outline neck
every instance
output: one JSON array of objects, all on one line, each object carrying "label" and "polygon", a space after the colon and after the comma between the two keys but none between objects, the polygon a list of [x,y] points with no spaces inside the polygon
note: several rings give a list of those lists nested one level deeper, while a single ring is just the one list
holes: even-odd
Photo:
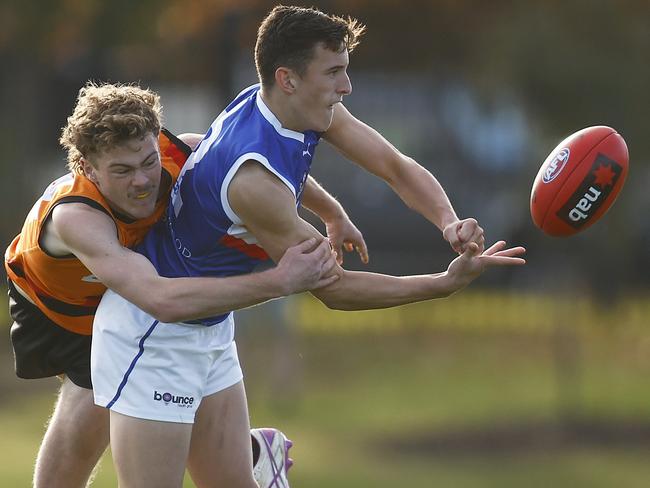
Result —
[{"label": "neck", "polygon": [[292,109],[288,99],[288,96],[273,88],[269,89],[262,87],[259,92],[262,99],[269,109],[277,118],[284,128],[299,132],[304,132],[306,129],[298,122],[298,118],[294,116],[294,112]]}]

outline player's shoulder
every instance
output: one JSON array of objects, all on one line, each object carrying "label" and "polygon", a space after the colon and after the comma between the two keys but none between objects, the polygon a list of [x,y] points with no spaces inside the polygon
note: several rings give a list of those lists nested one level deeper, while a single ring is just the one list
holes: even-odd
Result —
[{"label": "player's shoulder", "polygon": [[254,97],[244,98],[238,106],[234,108],[228,119],[224,121],[223,128],[228,127],[228,130],[224,130],[219,139],[219,143],[235,151],[243,151],[265,152],[283,143],[278,137],[272,125],[266,122],[267,119],[260,107],[260,96]]},{"label": "player's shoulder", "polygon": [[91,235],[93,239],[101,239],[105,235],[114,235],[115,223],[107,214],[84,203],[78,202],[71,202],[55,206],[52,210],[50,216],[43,229],[41,244],[51,255],[65,255],[69,253],[76,254],[73,250],[75,243],[87,240]]},{"label": "player's shoulder", "polygon": [[230,203],[240,210],[246,208],[259,216],[267,216],[272,215],[281,220],[287,209],[295,209],[295,197],[287,187],[288,185],[282,181],[274,170],[256,160],[251,159],[246,161],[241,165],[231,183],[228,192]]},{"label": "player's shoulder", "polygon": [[244,103],[252,101],[254,95],[258,93],[260,89],[260,84],[254,84],[247,87],[240,91],[228,105],[225,109],[225,112],[232,112]]},{"label": "player's shoulder", "polygon": [[99,205],[93,205],[91,201],[71,201],[56,205],[51,212],[51,219],[55,227],[64,226],[80,226],[89,222],[103,222],[112,221],[111,217],[105,209]]},{"label": "player's shoulder", "polygon": [[222,160],[235,162],[240,161],[246,154],[253,155],[252,159],[279,160],[279,155],[286,151],[285,146],[295,144],[298,138],[301,142],[304,135],[283,128],[280,123],[265,104],[260,95],[260,86],[256,84],[242,90],[215,121],[206,138],[213,139],[212,150],[220,154]]},{"label": "player's shoulder", "polygon": [[261,87],[260,83],[255,83],[248,86],[241,90],[235,98],[235,100],[245,98],[250,96],[251,95],[260,91]]}]

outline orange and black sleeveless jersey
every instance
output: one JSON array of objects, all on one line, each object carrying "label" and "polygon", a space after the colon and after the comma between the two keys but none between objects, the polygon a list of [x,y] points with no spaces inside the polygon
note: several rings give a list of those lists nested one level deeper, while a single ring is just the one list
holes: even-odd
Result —
[{"label": "orange and black sleeveless jersey", "polygon": [[43,227],[55,206],[72,202],[84,203],[109,215],[115,222],[120,243],[126,247],[132,247],[141,241],[149,228],[161,217],[166,209],[170,190],[177,178],[184,163],[191,151],[189,147],[164,128],[159,137],[163,175],[160,185],[166,185],[164,196],[158,201],[153,215],[148,218],[130,222],[123,221],[115,214],[94,184],[83,175],[68,174],[56,180],[48,186],[41,198],[36,202],[27,217],[21,232],[12,242],[5,253],[5,266],[9,279],[23,291],[48,318],[65,329],[79,334],[90,335],[95,312],[101,298],[106,289],[76,257],[53,257],[41,248],[39,241]]}]

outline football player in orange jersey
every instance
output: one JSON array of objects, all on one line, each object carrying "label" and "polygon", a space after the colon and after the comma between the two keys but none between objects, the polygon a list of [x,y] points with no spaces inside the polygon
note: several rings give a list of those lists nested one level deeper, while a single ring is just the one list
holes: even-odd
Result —
[{"label": "football player in orange jersey", "polygon": [[[67,149],[70,173],[52,183],[31,210],[20,233],[6,250],[5,265],[9,278],[10,311],[14,322],[11,331],[17,375],[26,379],[62,375],[61,390],[36,461],[34,487],[85,487],[94,467],[109,442],[108,410],[93,405],[89,365],[91,329],[94,312],[105,288],[109,286],[162,321],[186,320],[253,305],[273,298],[326,285],[334,280],[324,277],[335,263],[330,248],[311,239],[289,249],[276,268],[252,275],[223,278],[192,278],[170,279],[159,276],[146,258],[129,250],[163,214],[171,188],[191,148],[160,127],[161,108],[157,94],[134,86],[89,84],[80,91],[76,106],[63,132],[60,143]],[[365,242],[340,205],[312,180],[307,185],[305,206],[322,216],[341,260],[341,246],[356,247],[367,262]]]}]

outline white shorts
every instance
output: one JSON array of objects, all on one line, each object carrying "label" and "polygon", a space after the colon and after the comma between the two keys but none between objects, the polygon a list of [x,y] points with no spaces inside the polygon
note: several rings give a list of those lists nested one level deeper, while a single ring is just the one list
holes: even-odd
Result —
[{"label": "white shorts", "polygon": [[180,323],[175,324],[161,323],[109,289],[104,295],[96,314],[94,322],[91,359],[91,373],[95,403],[125,415],[152,420],[186,423],[193,423],[195,414],[203,397],[223,390],[241,381],[243,377],[234,340],[234,322],[231,314],[221,323],[211,326]]}]

